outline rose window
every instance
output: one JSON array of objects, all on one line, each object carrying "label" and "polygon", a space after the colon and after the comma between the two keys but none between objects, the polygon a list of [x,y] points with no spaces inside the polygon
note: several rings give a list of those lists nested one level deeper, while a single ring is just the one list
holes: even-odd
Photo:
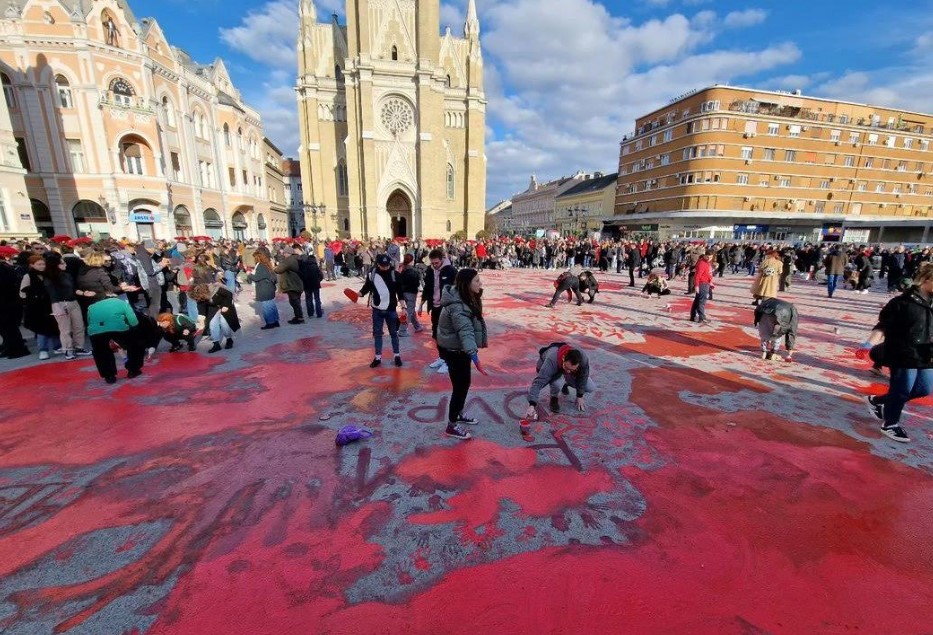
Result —
[{"label": "rose window", "polygon": [[393,98],[389,100],[382,106],[381,119],[383,125],[388,131],[397,136],[410,128],[413,123],[413,113],[411,107],[402,99]]}]

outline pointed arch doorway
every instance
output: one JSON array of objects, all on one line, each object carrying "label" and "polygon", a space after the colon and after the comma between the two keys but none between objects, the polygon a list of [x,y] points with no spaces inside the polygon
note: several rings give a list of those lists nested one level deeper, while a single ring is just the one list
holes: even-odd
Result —
[{"label": "pointed arch doorway", "polygon": [[389,197],[386,204],[386,210],[390,217],[391,229],[392,238],[406,237],[410,237],[411,227],[412,203],[408,197],[400,190],[395,190]]}]

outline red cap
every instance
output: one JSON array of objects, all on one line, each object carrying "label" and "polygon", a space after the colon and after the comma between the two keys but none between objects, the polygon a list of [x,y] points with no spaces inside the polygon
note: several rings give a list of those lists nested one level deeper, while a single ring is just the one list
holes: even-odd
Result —
[{"label": "red cap", "polygon": [[0,247],[0,257],[9,258],[13,258],[17,256],[21,251],[9,245],[5,245]]}]

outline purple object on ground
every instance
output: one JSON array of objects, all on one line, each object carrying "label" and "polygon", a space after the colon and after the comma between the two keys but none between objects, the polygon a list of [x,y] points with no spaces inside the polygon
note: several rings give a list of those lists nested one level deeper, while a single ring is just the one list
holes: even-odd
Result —
[{"label": "purple object on ground", "polygon": [[351,425],[342,427],[338,432],[335,441],[337,446],[343,446],[352,442],[368,438],[373,436],[373,432],[367,428]]}]

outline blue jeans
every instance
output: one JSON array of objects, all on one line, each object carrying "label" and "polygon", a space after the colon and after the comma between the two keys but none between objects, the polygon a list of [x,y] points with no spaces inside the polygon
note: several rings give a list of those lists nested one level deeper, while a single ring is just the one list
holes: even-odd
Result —
[{"label": "blue jeans", "polygon": [[58,337],[42,335],[43,334],[36,334],[38,350],[41,351],[51,352],[62,347]]},{"label": "blue jeans", "polygon": [[933,369],[891,368],[888,394],[875,398],[875,402],[884,405],[885,427],[898,425],[904,407],[908,401],[929,395],[933,389]]},{"label": "blue jeans", "polygon": [[259,301],[260,313],[266,326],[267,325],[279,322],[279,313],[277,307],[276,302],[273,298],[272,300],[263,301]]},{"label": "blue jeans", "polygon": [[841,276],[837,274],[827,275],[827,287],[828,297],[832,298],[836,288],[840,277]]},{"label": "blue jeans", "polygon": [[320,296],[320,289],[305,289],[305,298],[307,314],[309,318],[313,315],[321,318],[323,314]]},{"label": "blue jeans", "polygon": [[225,285],[231,293],[236,293],[236,272],[224,270],[224,275]]},{"label": "blue jeans", "polygon": [[232,338],[233,332],[223,315],[219,310],[217,312],[209,323],[210,336],[212,341],[218,343],[225,337],[228,338]]},{"label": "blue jeans", "polygon": [[198,323],[199,314],[198,309],[198,302],[189,296],[187,300],[186,309],[186,313],[190,320],[196,324]]},{"label": "blue jeans", "polygon": [[396,311],[386,311],[374,308],[372,317],[375,352],[376,356],[381,356],[383,347],[384,324],[388,327],[393,353],[397,355],[400,353],[400,345],[398,333],[399,325],[399,319]]}]

